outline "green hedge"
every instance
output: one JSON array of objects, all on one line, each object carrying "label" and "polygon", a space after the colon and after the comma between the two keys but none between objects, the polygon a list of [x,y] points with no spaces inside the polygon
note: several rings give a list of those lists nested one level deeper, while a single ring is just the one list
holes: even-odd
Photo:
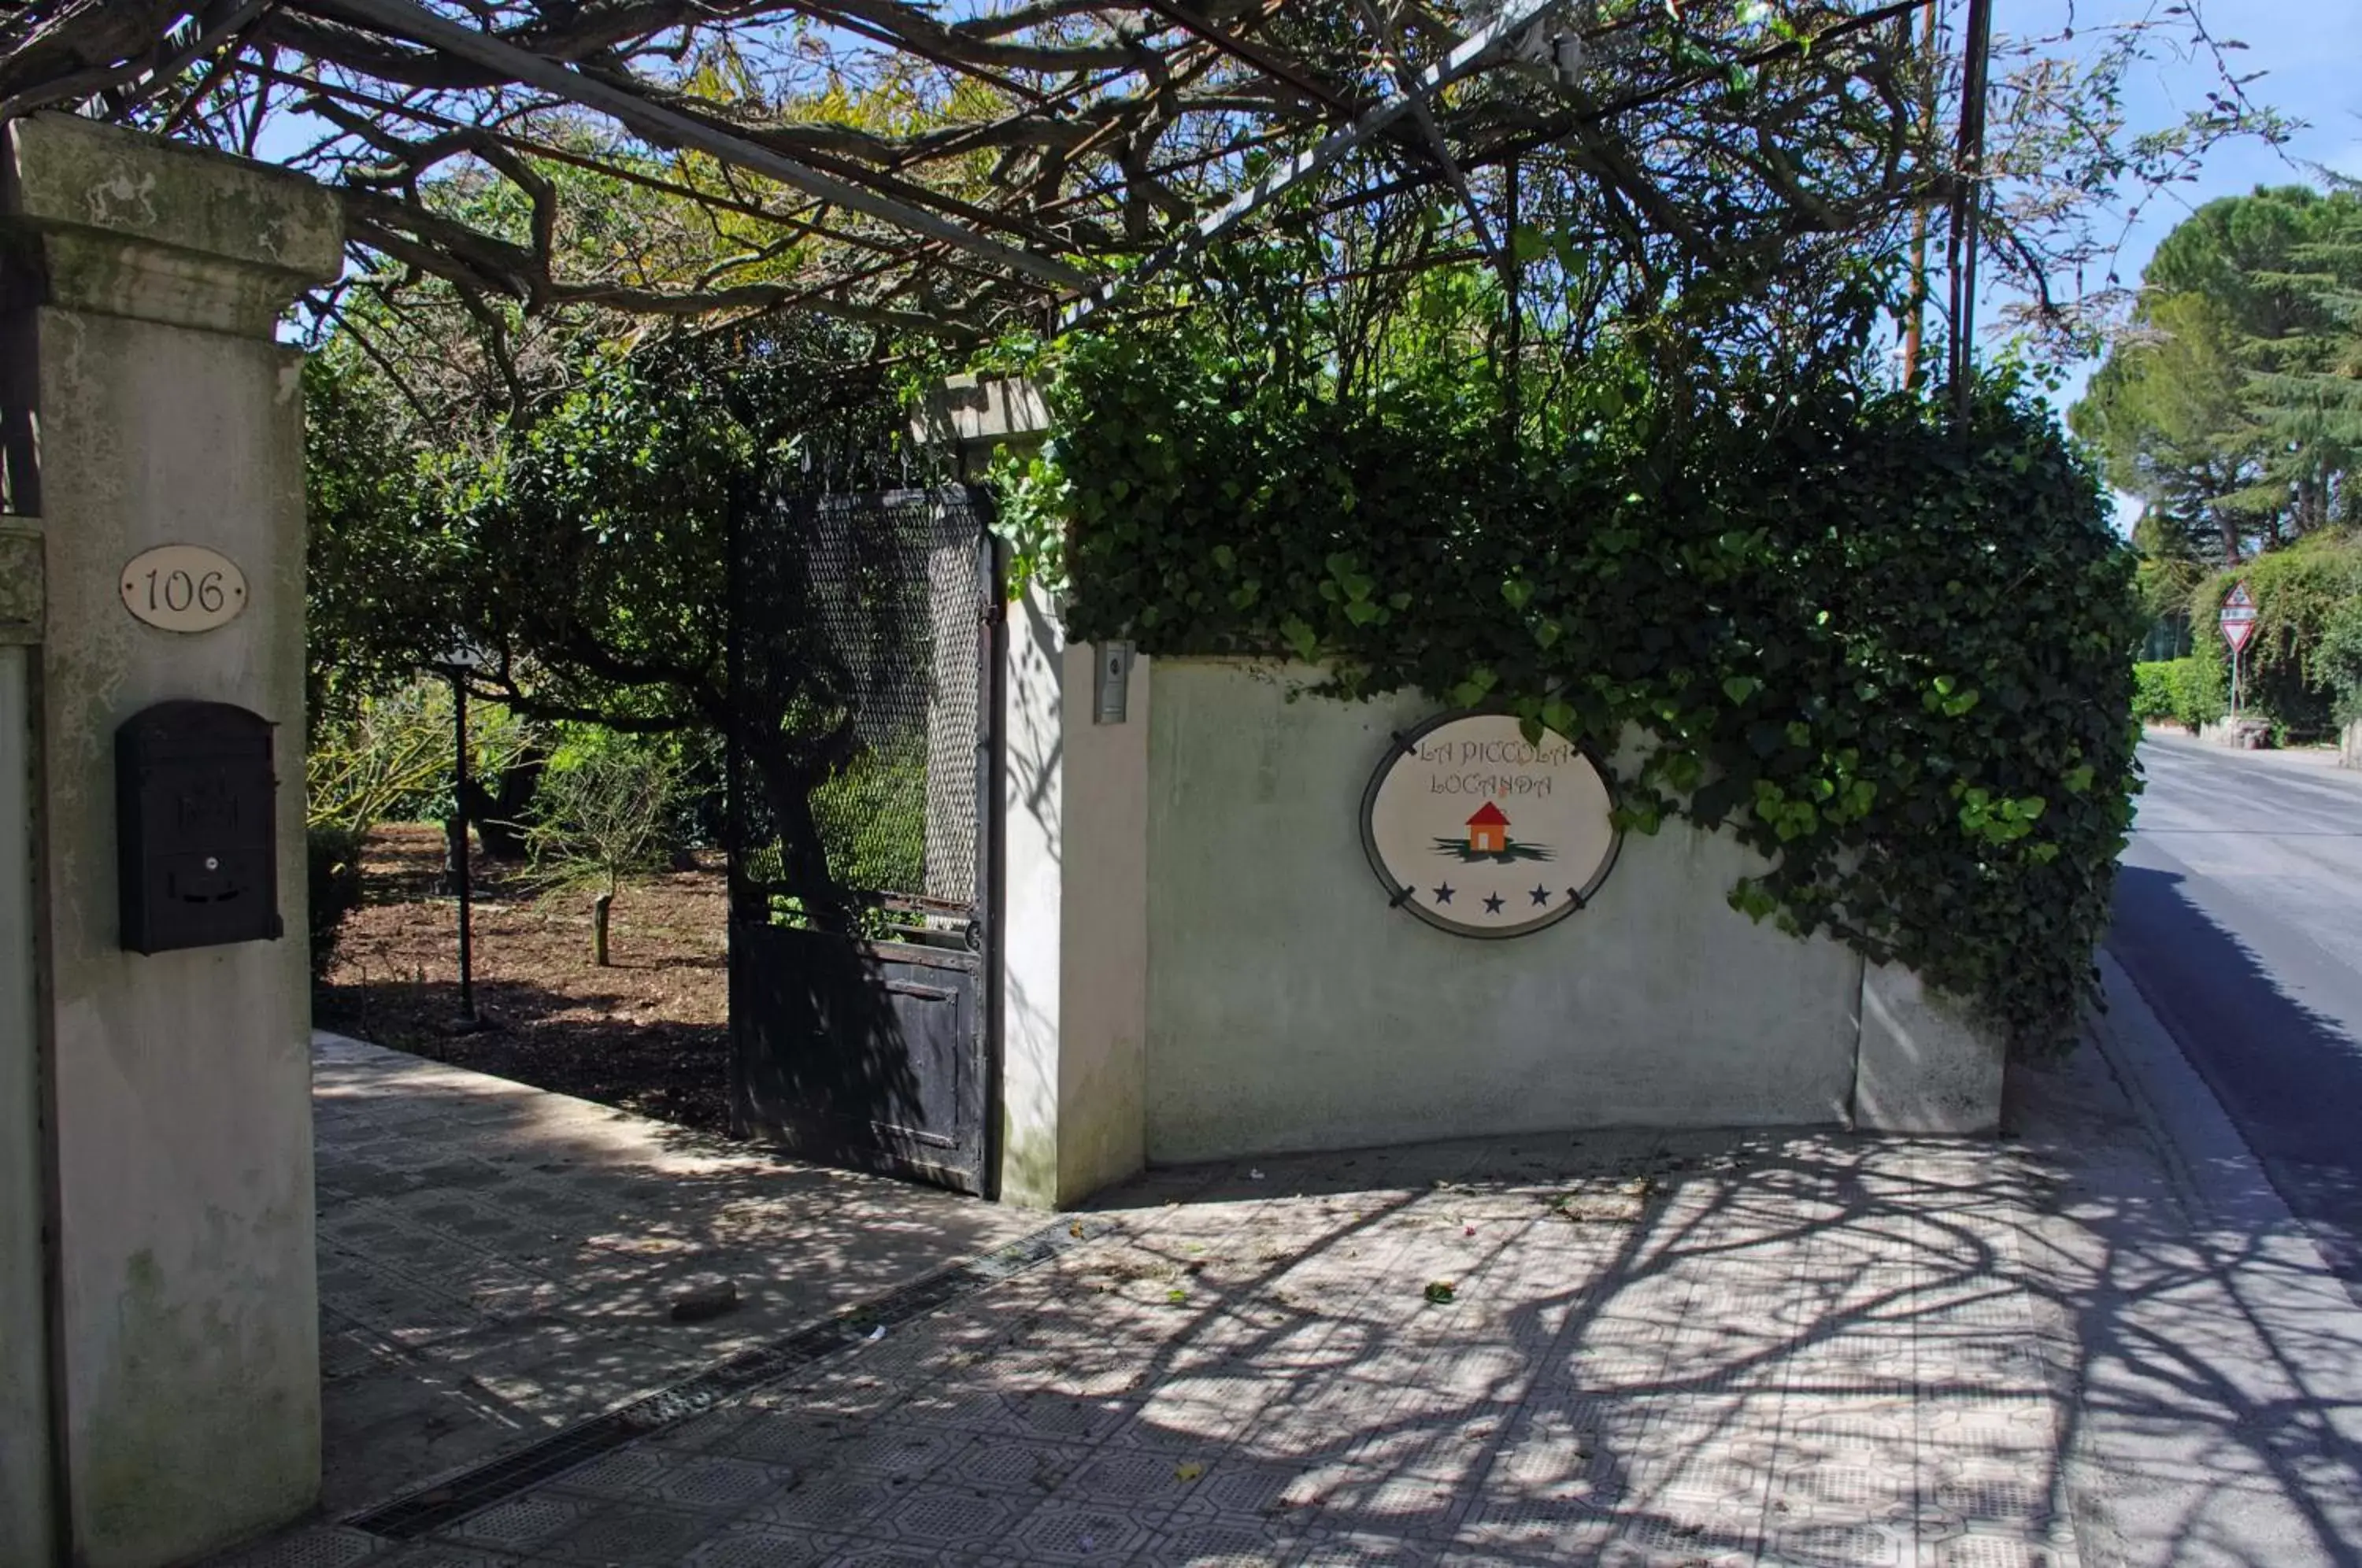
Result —
[{"label": "green hedge", "polygon": [[2229,654],[2217,631],[2219,607],[2234,583],[2245,581],[2257,604],[2256,628],[2242,657],[2242,712],[2270,720],[2279,739],[2316,740],[2332,734],[2343,712],[2362,707],[2355,699],[2355,685],[2362,677],[2362,538],[2349,533],[2315,535],[2204,579],[2191,596],[2191,615],[2199,632],[2200,657],[2224,665],[2223,684],[2227,694]]},{"label": "green hedge", "polygon": [[2134,715],[2145,723],[2172,721],[2196,733],[2203,723],[2221,718],[2227,712],[2226,680],[2215,659],[2192,656],[2178,659],[2139,663],[2135,666]]},{"label": "green hedge", "polygon": [[1506,436],[1499,396],[1477,370],[1413,367],[1340,399],[1322,352],[1189,315],[1149,331],[1111,332],[1070,346],[1052,395],[1058,430],[1048,452],[1004,476],[1006,525],[1026,567],[1065,566],[1073,635],[1131,638],[1148,652],[1284,652],[1327,663],[1346,698],[1415,687],[1444,704],[1497,706],[1606,748],[1636,728],[1650,741],[1645,764],[1621,784],[1625,825],[1650,833],[1668,812],[1729,828],[1771,858],[1771,870],[1731,889],[1733,905],[1797,933],[1827,931],[1970,1000],[2024,1048],[2054,1045],[2073,1028],[2131,812],[2133,656],[2148,626],[2098,484],[2046,411],[2005,385],[1982,388],[1965,433],[1937,406],[1909,396],[1725,388],[1677,400],[1649,367],[1602,349]]}]

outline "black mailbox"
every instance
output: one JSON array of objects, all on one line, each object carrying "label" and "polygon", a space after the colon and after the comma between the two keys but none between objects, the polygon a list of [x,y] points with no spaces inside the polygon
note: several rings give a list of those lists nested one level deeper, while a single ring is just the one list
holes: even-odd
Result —
[{"label": "black mailbox", "polygon": [[277,906],[276,811],[271,723],[256,713],[227,704],[179,700],[150,706],[123,723],[116,734],[121,945],[140,954],[281,937],[283,932]]}]

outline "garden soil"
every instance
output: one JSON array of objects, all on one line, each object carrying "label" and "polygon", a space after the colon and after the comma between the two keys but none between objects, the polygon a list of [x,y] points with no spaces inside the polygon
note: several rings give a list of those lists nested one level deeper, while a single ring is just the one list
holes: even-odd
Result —
[{"label": "garden soil", "polygon": [[697,868],[642,878],[628,883],[613,903],[610,967],[592,964],[590,892],[541,889],[518,869],[476,861],[472,966],[477,1009],[494,1027],[473,1034],[451,1031],[458,1010],[456,900],[443,890],[444,839],[439,825],[394,823],[373,831],[364,853],[364,901],[348,919],[333,966],[315,993],[315,1020],[321,1028],[717,1134],[727,1132],[728,1074],[725,880],[717,854],[701,854]]}]

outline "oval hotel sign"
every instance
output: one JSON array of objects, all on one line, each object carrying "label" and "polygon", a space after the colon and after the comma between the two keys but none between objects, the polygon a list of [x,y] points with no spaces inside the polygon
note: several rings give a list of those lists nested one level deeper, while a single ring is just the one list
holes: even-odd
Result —
[{"label": "oval hotel sign", "polygon": [[1480,937],[1518,936],[1554,923],[1584,907],[1612,869],[1619,839],[1611,819],[1613,801],[1602,771],[1584,748],[1551,730],[1529,743],[1514,715],[1444,714],[1401,735],[1373,778],[1363,800],[1363,837],[1369,859],[1395,905],[1443,930]]}]

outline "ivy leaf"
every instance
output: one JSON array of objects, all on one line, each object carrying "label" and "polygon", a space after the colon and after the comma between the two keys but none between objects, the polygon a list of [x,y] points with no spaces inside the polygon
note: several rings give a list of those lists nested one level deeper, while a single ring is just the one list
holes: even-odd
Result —
[{"label": "ivy leaf", "polygon": [[1234,550],[1228,544],[1217,544],[1209,553],[1213,563],[1225,571],[1234,569],[1237,558]]},{"label": "ivy leaf", "polygon": [[1743,675],[1734,675],[1722,679],[1721,689],[1734,705],[1743,704],[1761,685],[1756,678]]},{"label": "ivy leaf", "polygon": [[1305,662],[1311,662],[1318,653],[1319,640],[1314,629],[1300,618],[1290,616],[1280,623],[1279,631],[1299,659]]},{"label": "ivy leaf", "polygon": [[1503,582],[1501,591],[1503,598],[1515,610],[1523,610],[1532,598],[1534,591],[1532,584],[1522,578],[1509,578]]},{"label": "ivy leaf", "polygon": [[1533,634],[1536,641],[1544,650],[1551,647],[1562,635],[1562,626],[1557,620],[1545,618],[1534,625]]},{"label": "ivy leaf", "polygon": [[1576,719],[1575,712],[1572,705],[1562,699],[1553,698],[1545,701],[1540,709],[1540,718],[1543,724],[1562,735],[1572,735]]}]

